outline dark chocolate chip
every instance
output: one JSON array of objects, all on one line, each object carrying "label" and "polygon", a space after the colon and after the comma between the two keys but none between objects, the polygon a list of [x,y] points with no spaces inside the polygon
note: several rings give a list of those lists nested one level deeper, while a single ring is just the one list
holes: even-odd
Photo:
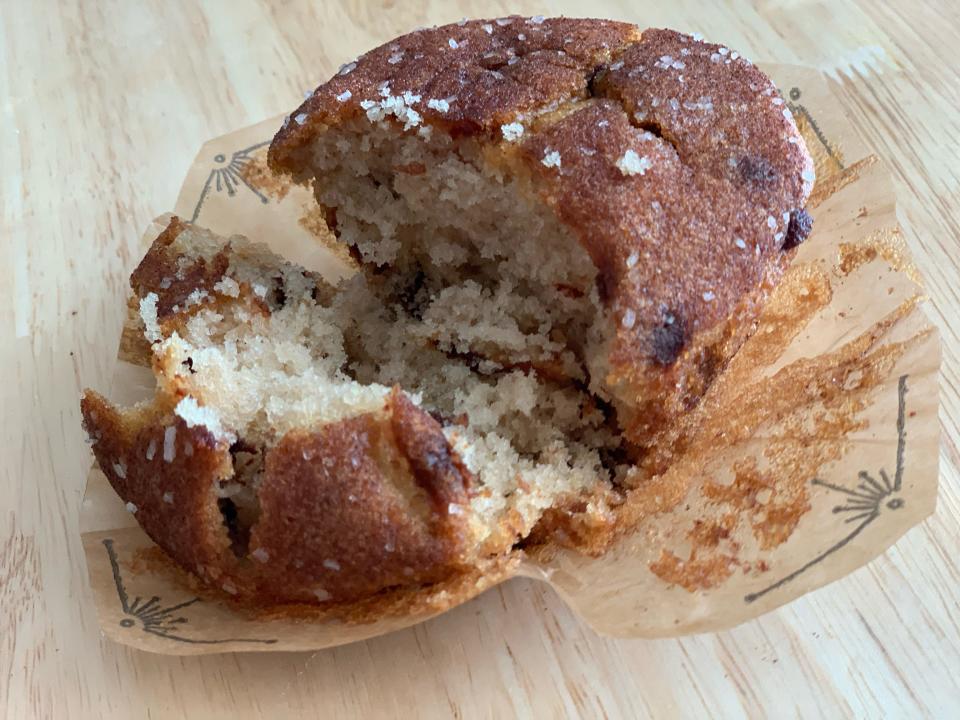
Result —
[{"label": "dark chocolate chip", "polygon": [[813,219],[805,209],[791,211],[788,227],[782,247],[783,250],[788,250],[796,247],[806,240],[812,230]]},{"label": "dark chocolate chip", "polygon": [[772,164],[765,158],[761,156],[752,157],[746,156],[738,161],[737,168],[744,182],[767,184],[775,182],[778,175],[776,170]]},{"label": "dark chocolate chip", "polygon": [[653,330],[652,339],[653,357],[660,365],[670,365],[677,359],[682,351],[686,341],[686,334],[682,324],[679,320],[671,316],[672,322],[666,322]]}]

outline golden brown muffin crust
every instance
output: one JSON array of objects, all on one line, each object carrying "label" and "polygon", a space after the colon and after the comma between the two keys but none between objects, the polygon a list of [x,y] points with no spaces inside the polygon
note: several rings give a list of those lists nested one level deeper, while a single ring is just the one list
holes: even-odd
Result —
[{"label": "golden brown muffin crust", "polygon": [[228,593],[273,602],[351,601],[391,588],[436,582],[463,570],[477,558],[467,558],[464,539],[470,477],[434,420],[395,389],[381,412],[362,414],[310,430],[291,431],[264,453],[265,473],[257,492],[261,511],[242,557],[235,556],[214,488],[218,480],[233,476],[232,449],[200,426],[188,427],[161,402],[141,412],[120,413],[97,393],[87,392],[81,403],[84,425],[93,442],[94,454],[107,479],[149,536],[179,563]]},{"label": "golden brown muffin crust", "polygon": [[[305,177],[312,140],[363,112],[363,107],[388,95],[406,97],[424,124],[457,137],[475,136],[494,146],[485,159],[515,168],[517,159],[533,177],[533,187],[577,235],[598,269],[601,296],[618,328],[610,361],[625,383],[636,385],[649,366],[671,365],[692,343],[694,336],[732,318],[744,297],[775,281],[810,228],[804,206],[812,184],[812,163],[789,112],[770,78],[733,50],[669,30],[648,30],[610,21],[513,17],[490,21],[474,21],[417,31],[367,53],[316,90],[292,115],[271,144],[270,161],[275,169]],[[505,142],[502,126],[517,121],[525,127],[518,143]]]},{"label": "golden brown muffin crust", "polygon": [[204,258],[198,258],[183,269],[178,267],[179,256],[168,249],[188,226],[178,216],[172,216],[167,226],[154,242],[131,276],[130,284],[137,296],[142,298],[151,292],[157,294],[157,317],[161,322],[175,315],[178,309],[191,294],[199,290],[208,293],[213,293],[213,286],[222,278],[228,267],[228,255],[226,247],[209,261]]},{"label": "golden brown muffin crust", "polygon": [[214,491],[216,481],[231,474],[232,466],[227,445],[217,442],[205,428],[197,426],[191,428],[161,405],[122,414],[100,395],[89,390],[80,401],[84,427],[93,443],[93,451],[101,470],[147,534],[179,563],[206,579],[215,581],[235,564]]},{"label": "golden brown muffin crust", "polygon": [[[269,156],[272,167],[287,171],[302,172],[308,158],[301,152],[325,126],[334,126],[363,113],[362,101],[381,98],[385,82],[395,96],[407,91],[422,98],[415,106],[425,123],[443,128],[456,135],[499,134],[501,124],[511,122],[516,116],[588,94],[588,80],[594,69],[641,35],[638,27],[613,21],[557,18],[545,19],[514,16],[497,20],[479,20],[414,31],[381,46],[342,67],[334,77],[322,85],[293,112],[272,143]],[[447,110],[430,107],[428,99],[447,100]]]},{"label": "golden brown muffin crust", "polygon": [[[383,413],[357,416],[307,432],[291,432],[266,453],[266,472],[259,491],[261,514],[252,536],[252,556],[265,559],[257,569],[260,597],[286,601],[349,600],[371,595],[386,588],[434,582],[449,576],[469,559],[463,557],[463,515],[449,512],[449,506],[466,505],[468,479],[457,470],[454,456],[437,423],[394,390]],[[410,448],[432,448],[427,454],[409,453]]]}]

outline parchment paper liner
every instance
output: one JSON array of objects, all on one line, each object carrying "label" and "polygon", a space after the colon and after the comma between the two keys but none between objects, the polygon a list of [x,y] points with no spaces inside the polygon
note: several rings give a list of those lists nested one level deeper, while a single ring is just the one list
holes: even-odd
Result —
[{"label": "parchment paper liner", "polygon": [[[360,622],[337,615],[294,612],[255,615],[205,591],[165,560],[138,526],[95,466],[89,474],[81,521],[83,542],[102,629],[112,639],[141,649],[168,654],[200,654],[232,651],[316,649],[360,640],[421,622],[518,573],[547,581],[595,631],[616,636],[657,637],[723,629],[763,613],[849,573],[878,555],[934,510],[937,489],[939,336],[921,310],[922,290],[899,231],[888,174],[865,151],[822,76],[809,69],[775,66],[766,69],[779,83],[817,161],[816,227],[764,316],[757,333],[720,377],[704,404],[707,419],[720,429],[701,452],[677,469],[680,480],[649,488],[636,503],[636,528],[599,559],[564,550],[512,559],[480,576],[464,579],[411,603],[379,608],[380,620]],[[174,212],[223,234],[241,233],[270,244],[280,255],[332,276],[347,270],[342,256],[331,253],[308,191],[270,177],[262,165],[267,143],[281,120],[273,119],[206,143],[188,172]],[[729,440],[760,394],[759,413],[825,380],[831,408],[813,403],[766,421],[740,441]],[[150,371],[125,361],[122,342],[111,399],[131,404],[153,393]],[[870,346],[862,369],[851,372],[848,363]],[[159,230],[155,221],[143,236],[144,250]]]}]

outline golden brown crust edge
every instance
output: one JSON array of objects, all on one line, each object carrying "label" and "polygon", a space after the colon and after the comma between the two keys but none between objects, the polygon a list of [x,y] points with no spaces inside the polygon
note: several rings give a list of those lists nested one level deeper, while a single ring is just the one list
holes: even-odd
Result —
[{"label": "golden brown crust edge", "polygon": [[[101,470],[147,534],[177,562],[217,588],[260,604],[353,601],[391,589],[436,583],[468,570],[477,559],[469,556],[465,514],[450,511],[450,507],[469,503],[470,480],[435,421],[395,389],[381,412],[367,413],[307,431],[292,431],[266,452],[266,470],[258,492],[261,512],[243,557],[235,556],[214,487],[218,480],[233,475],[231,447],[200,426],[188,427],[172,410],[176,400],[161,397],[150,407],[120,411],[94,392],[86,392],[81,403],[84,426],[93,442],[93,451]],[[419,491],[429,500],[423,508],[413,506]]]},{"label": "golden brown crust edge", "polygon": [[265,559],[258,571],[260,598],[288,601],[294,591],[301,600],[340,600],[361,598],[392,588],[437,582],[467,568],[471,561],[465,513],[450,510],[468,505],[469,474],[461,467],[436,422],[409,401],[399,389],[393,389],[383,413],[360,415],[307,432],[290,432],[266,455],[266,471],[259,493],[262,514],[252,533],[251,552]]},{"label": "golden brown crust edge", "polygon": [[[537,113],[542,107],[583,95],[585,84],[584,72],[606,61],[629,42],[639,39],[639,29],[632,25],[610,21],[555,18],[539,22],[514,16],[490,21],[480,20],[414,31],[372,50],[347,65],[306,99],[289,117],[270,145],[269,160],[274,169],[301,175],[307,169],[309,144],[319,133],[364,113],[363,100],[380,99],[385,81],[394,95],[408,91],[422,98],[415,106],[424,123],[457,136],[496,136],[502,123],[509,123],[520,113]],[[428,99],[452,99],[445,110],[430,107]]]}]

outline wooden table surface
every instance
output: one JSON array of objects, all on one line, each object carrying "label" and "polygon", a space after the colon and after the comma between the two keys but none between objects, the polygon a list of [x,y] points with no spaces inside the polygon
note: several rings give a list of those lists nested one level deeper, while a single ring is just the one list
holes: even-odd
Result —
[{"label": "wooden table surface", "polygon": [[[960,60],[960,5],[953,0],[926,3],[810,0],[524,2],[321,0],[312,2],[4,0],[0,7],[0,393],[0,717],[341,717],[446,716],[948,717],[960,708],[960,501],[958,319],[960,311]],[[171,208],[185,170],[203,141],[294,107],[311,87],[359,52],[416,26],[512,12],[603,16],[700,32],[755,59],[818,66],[837,81],[840,100],[896,177],[901,220],[932,297],[931,313],[943,336],[941,492],[937,513],[880,559],[845,579],[733,631],[676,640],[617,640],[598,637],[578,622],[546,586],[519,579],[424,625],[356,645],[313,653],[167,657],[135,652],[101,639],[87,581],[77,522],[89,455],[79,427],[78,395],[85,386],[106,387],[113,365],[126,283],[140,233],[150,219]]]}]

